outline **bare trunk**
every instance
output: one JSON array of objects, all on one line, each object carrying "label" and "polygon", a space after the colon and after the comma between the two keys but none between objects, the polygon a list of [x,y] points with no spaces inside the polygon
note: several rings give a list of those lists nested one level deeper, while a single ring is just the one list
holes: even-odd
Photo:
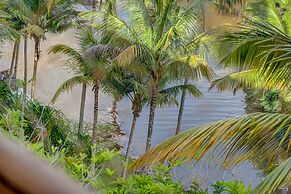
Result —
[{"label": "bare trunk", "polygon": [[9,79],[12,77],[14,64],[16,53],[17,43],[15,42],[14,44],[13,51],[12,55],[10,68],[9,72],[9,76],[10,78]]},{"label": "bare trunk", "polygon": [[79,134],[83,133],[83,129],[84,117],[85,104],[86,98],[86,88],[87,88],[86,84],[83,84],[82,87],[81,101],[80,108],[80,114],[79,119],[78,134]]},{"label": "bare trunk", "polygon": [[[127,170],[127,166],[130,154],[132,144],[133,140],[133,138],[135,130],[137,118],[139,117],[139,113],[136,113],[134,110],[133,115],[131,126],[130,134],[128,143],[125,157],[125,165],[122,170],[122,177],[125,178],[126,176]],[[135,109],[134,107],[133,109]]]},{"label": "bare trunk", "polygon": [[27,77],[28,69],[28,64],[27,55],[28,57],[27,50],[27,36],[25,36],[24,39],[24,84],[23,88],[24,98],[26,98],[27,92],[27,85],[28,81]]},{"label": "bare trunk", "polygon": [[153,131],[154,121],[155,112],[157,104],[157,87],[158,86],[154,85],[152,87],[152,93],[150,106],[149,121],[148,128],[148,132],[146,146],[146,151],[148,151],[150,149],[152,141],[152,135]]},{"label": "bare trunk", "polygon": [[117,120],[118,116],[117,111],[117,103],[119,100],[119,99],[114,97],[112,103],[112,108],[110,113],[112,118],[112,125],[116,127],[116,129],[120,131],[121,129],[119,125]]},{"label": "bare trunk", "polygon": [[13,90],[16,90],[16,80],[18,67],[19,55],[19,48],[20,44],[18,41],[16,44],[15,62],[14,65],[14,70],[12,78],[12,86]]},{"label": "bare trunk", "polygon": [[200,0],[200,4],[201,14],[201,28],[202,32],[205,32],[205,9],[204,0]]},{"label": "bare trunk", "polygon": [[33,77],[32,75],[31,95],[31,98],[34,99],[35,97],[36,82],[37,74],[37,70],[38,64],[40,57],[40,39],[36,37],[37,38],[34,38],[35,43],[34,58]]},{"label": "bare trunk", "polygon": [[95,84],[94,89],[94,112],[93,125],[93,129],[92,140],[94,145],[96,144],[97,140],[97,133],[98,117],[98,113],[99,109],[98,105],[99,97],[99,82],[98,80]]},{"label": "bare trunk", "polygon": [[103,1],[101,0],[100,1],[99,6],[99,10],[101,10]]},{"label": "bare trunk", "polygon": [[92,11],[96,11],[97,0],[92,0]]},{"label": "bare trunk", "polygon": [[[182,122],[182,118],[184,109],[185,99],[186,95],[186,91],[187,90],[183,89],[181,97],[180,105],[179,110],[177,125],[176,129],[176,133],[175,133],[176,135],[180,133],[181,129]],[[185,86],[188,82],[186,79],[184,82],[184,84]]]}]

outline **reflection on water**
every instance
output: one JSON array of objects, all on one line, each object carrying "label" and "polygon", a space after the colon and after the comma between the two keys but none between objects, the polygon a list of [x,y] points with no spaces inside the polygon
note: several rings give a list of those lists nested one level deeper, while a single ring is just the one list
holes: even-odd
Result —
[{"label": "reflection on water", "polygon": [[[245,114],[244,106],[244,95],[242,92],[238,92],[235,96],[230,92],[225,92],[221,93],[214,91],[208,92],[209,84],[206,80],[200,80],[195,83],[202,92],[205,98],[197,99],[190,96],[186,98],[182,129],[184,130],[214,121]],[[202,183],[209,184],[216,180],[229,179],[235,178],[243,181],[247,184],[257,184],[261,178],[257,174],[257,170],[253,169],[251,164],[247,163],[240,166],[232,170],[232,171],[220,169],[219,166],[215,166],[207,163],[205,160],[195,165],[193,169],[189,170],[188,164],[178,168],[174,172],[176,176],[182,179],[182,182],[189,184],[192,180],[193,177],[198,177]],[[152,141],[154,146],[166,139],[174,135],[177,123],[178,107],[166,107],[157,109]],[[137,123],[136,132],[134,136],[132,155],[137,156],[144,153],[147,134],[148,108],[146,108],[142,113]],[[126,148],[132,115],[130,109],[130,100],[125,99],[119,103],[119,113],[121,126],[127,133],[126,137],[122,139],[122,143]],[[230,72],[229,71],[216,68],[214,69],[218,76],[222,76]]]}]

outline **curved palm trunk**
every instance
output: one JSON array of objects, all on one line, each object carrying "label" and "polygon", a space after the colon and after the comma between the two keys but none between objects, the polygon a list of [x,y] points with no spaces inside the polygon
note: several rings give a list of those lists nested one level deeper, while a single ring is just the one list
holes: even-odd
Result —
[{"label": "curved palm trunk", "polygon": [[24,83],[23,90],[24,98],[26,98],[27,92],[27,88],[28,78],[27,80],[28,67],[27,52],[27,36],[25,36],[24,39]]},{"label": "curved palm trunk", "polygon": [[97,140],[97,131],[98,119],[99,105],[98,107],[99,99],[99,82],[98,80],[95,84],[94,89],[94,110],[93,125],[93,129],[92,138],[93,144],[96,144]]},{"label": "curved palm trunk", "polygon": [[[127,166],[129,159],[131,149],[133,140],[133,138],[135,130],[137,118],[139,117],[139,112],[133,111],[133,116],[131,126],[130,134],[128,143],[125,157],[125,165],[122,170],[122,177],[125,178],[126,176],[127,170]],[[135,110],[136,109],[133,104],[133,110]]]},{"label": "curved palm trunk", "polygon": [[153,131],[154,121],[155,112],[157,104],[157,87],[155,84],[152,88],[152,94],[150,106],[149,119],[148,130],[146,146],[146,151],[148,151],[150,149],[152,141],[152,135]]},{"label": "curved palm trunk", "polygon": [[40,57],[40,38],[36,37],[37,38],[34,38],[35,43],[34,54],[34,61],[33,74],[32,78],[31,93],[31,98],[34,99],[35,97],[36,80],[37,76],[37,70],[38,64]]},{"label": "curved palm trunk", "polygon": [[[186,91],[187,90],[183,89],[181,97],[180,105],[179,110],[177,125],[175,135],[179,134],[181,130],[182,120],[184,108],[185,103]],[[185,79],[184,84],[185,85],[189,82]]]},{"label": "curved palm trunk", "polygon": [[82,86],[81,102],[80,107],[79,125],[78,126],[78,134],[79,134],[83,133],[83,129],[84,117],[85,104],[86,98],[86,89],[87,87],[85,83]]}]

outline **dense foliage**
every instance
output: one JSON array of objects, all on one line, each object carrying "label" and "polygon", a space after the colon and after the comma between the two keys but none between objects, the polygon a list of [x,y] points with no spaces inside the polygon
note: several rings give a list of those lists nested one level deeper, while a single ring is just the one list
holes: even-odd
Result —
[{"label": "dense foliage", "polygon": [[[89,190],[105,193],[191,193],[195,194],[216,193],[242,194],[253,193],[273,193],[276,189],[290,186],[291,178],[291,117],[290,113],[291,69],[291,0],[265,0],[250,2],[240,0],[226,1],[196,1],[189,5],[173,0],[115,0],[101,1],[97,12],[97,0],[92,0],[92,10],[82,13],[76,10],[80,1],[70,0],[11,0],[0,1],[0,41],[13,43],[11,63],[7,76],[1,75],[0,88],[0,133],[24,144],[38,156],[46,160],[53,166],[59,166],[83,187]],[[77,85],[82,85],[79,123],[68,120],[61,111],[35,100],[37,73],[41,50],[41,41],[46,39],[46,33],[60,33],[70,28],[77,28],[77,48],[62,44],[56,45],[50,49],[49,54],[58,54],[66,57],[66,65],[76,74],[60,85],[52,100],[53,104],[65,92]],[[210,90],[216,89],[220,92],[227,90],[235,92],[241,88],[246,94],[247,105],[251,105],[250,114],[215,122],[180,133],[186,92],[197,98],[203,95],[195,85],[195,81],[202,78],[212,81]],[[254,190],[239,181],[218,181],[204,189],[199,186],[199,176],[189,187],[180,183],[170,171],[174,168],[182,164],[184,160],[201,160],[205,155],[209,155],[213,163],[224,158],[222,164],[223,168],[232,168],[245,161],[250,161],[267,176]],[[132,121],[125,157],[119,152],[120,147],[113,138],[119,130],[109,122],[101,122],[99,118],[100,91],[112,96],[115,109],[118,101],[126,97],[131,101]],[[151,149],[156,107],[180,105],[176,134],[155,148]],[[146,154],[131,163],[130,153],[137,121],[143,109],[149,108],[146,148]],[[233,26],[226,25],[208,30],[205,25],[205,11],[206,3],[213,4],[222,15],[240,16],[243,21]],[[235,72],[213,81],[215,73],[206,62],[211,59],[216,60],[226,68],[233,68]],[[91,87],[94,96],[92,124],[84,122],[87,87]],[[33,73],[30,82],[28,76],[28,39],[32,39],[34,43]],[[17,80],[21,48],[19,43],[23,40],[24,45],[23,50],[24,80]],[[27,86],[31,83],[31,95],[27,95]],[[176,99],[182,93],[181,102]]]}]

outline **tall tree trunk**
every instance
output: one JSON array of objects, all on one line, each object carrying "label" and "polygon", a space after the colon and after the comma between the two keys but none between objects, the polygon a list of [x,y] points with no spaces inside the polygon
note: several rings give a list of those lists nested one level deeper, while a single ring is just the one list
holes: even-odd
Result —
[{"label": "tall tree trunk", "polygon": [[101,10],[103,1],[101,0],[100,1],[99,6],[99,10]]},{"label": "tall tree trunk", "polygon": [[[183,89],[181,97],[180,105],[179,110],[177,125],[175,135],[176,133],[176,135],[180,133],[181,129],[182,121],[182,119],[184,108],[186,94],[186,90],[184,89]],[[187,79],[185,79],[184,84],[185,86],[188,82]]]},{"label": "tall tree trunk", "polygon": [[97,132],[98,118],[99,106],[98,108],[99,98],[99,82],[98,80],[95,84],[94,89],[94,112],[93,123],[93,127],[92,140],[94,145],[96,144],[97,140]]},{"label": "tall tree trunk", "polygon": [[24,56],[24,82],[23,89],[22,102],[22,106],[21,123],[21,127],[22,131],[21,136],[23,139],[22,139],[24,142],[24,112],[26,105],[27,88],[27,81],[28,83],[27,76],[28,61],[27,58],[27,36],[24,36],[24,43],[23,47],[24,46],[23,50]]},{"label": "tall tree trunk", "polygon": [[200,0],[200,4],[201,14],[201,28],[202,32],[205,32],[205,4],[204,6],[205,1],[204,0]]},{"label": "tall tree trunk", "polygon": [[96,11],[97,4],[97,0],[92,0],[92,11]]},{"label": "tall tree trunk", "polygon": [[152,93],[150,107],[149,117],[148,130],[146,146],[146,151],[148,151],[150,149],[152,141],[152,137],[154,122],[155,112],[157,104],[157,86],[155,83],[152,87]]},{"label": "tall tree trunk", "polygon": [[133,138],[135,130],[137,118],[139,117],[139,112],[135,111],[137,108],[133,106],[133,116],[131,126],[130,134],[128,143],[125,157],[125,165],[122,170],[122,177],[125,178],[126,176],[127,170],[127,166],[129,159],[131,148],[133,140]]},{"label": "tall tree trunk", "polygon": [[18,67],[19,55],[19,48],[20,44],[19,40],[16,44],[16,50],[15,57],[14,70],[12,78],[12,89],[15,90],[16,90],[16,80]]},{"label": "tall tree trunk", "polygon": [[15,58],[16,53],[17,43],[15,42],[13,47],[13,51],[12,55],[10,68],[9,73],[9,78],[10,80],[13,74],[13,70]]},{"label": "tall tree trunk", "polygon": [[34,61],[33,74],[32,78],[31,93],[31,98],[34,99],[35,97],[36,82],[37,74],[37,70],[38,64],[40,57],[40,38],[36,37],[34,39],[35,43],[34,54]]},{"label": "tall tree trunk", "polygon": [[81,102],[80,107],[79,125],[78,126],[78,134],[84,133],[83,132],[84,116],[85,105],[86,97],[86,89],[87,87],[85,83],[82,86]]},{"label": "tall tree trunk", "polygon": [[27,77],[28,69],[28,63],[27,56],[28,58],[27,47],[27,36],[25,36],[24,39],[24,84],[23,88],[24,98],[26,98],[27,92],[27,87],[28,81]]},{"label": "tall tree trunk", "polygon": [[110,113],[112,118],[112,121],[113,127],[114,125],[119,132],[121,129],[119,125],[117,120],[118,116],[117,111],[117,103],[120,99],[117,97],[113,97],[112,106]]}]

